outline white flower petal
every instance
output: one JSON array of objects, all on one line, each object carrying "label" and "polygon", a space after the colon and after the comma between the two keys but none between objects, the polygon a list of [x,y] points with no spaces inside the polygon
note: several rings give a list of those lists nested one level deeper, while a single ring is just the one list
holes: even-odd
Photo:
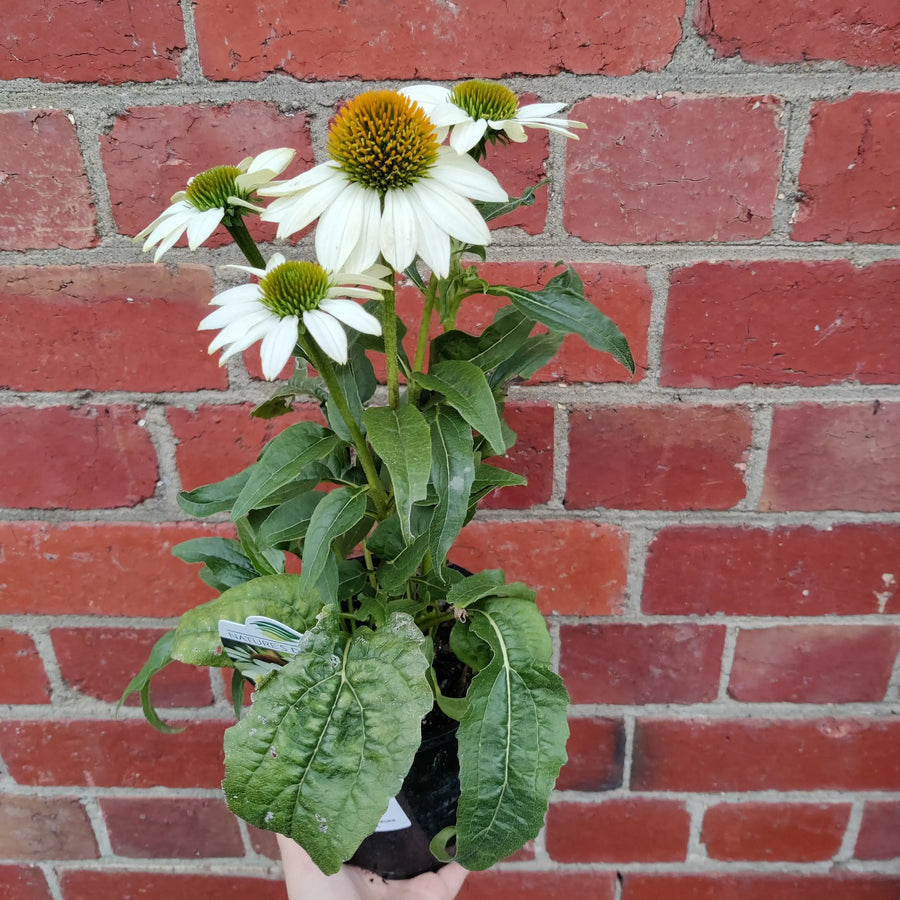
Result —
[{"label": "white flower petal", "polygon": [[381,217],[381,201],[376,191],[366,191],[365,207],[361,219],[361,229],[359,239],[355,249],[341,266],[345,272],[367,272],[374,273],[378,278],[378,273],[385,275],[389,274],[390,270],[380,265],[376,265],[380,252],[379,236]]},{"label": "white flower petal", "polygon": [[260,290],[258,285],[254,284],[242,284],[225,290],[216,295],[210,300],[210,304],[218,306],[234,303],[240,303],[252,300],[258,300],[260,295]]},{"label": "white flower petal", "polygon": [[415,195],[417,201],[435,224],[440,226],[445,232],[459,240],[484,246],[491,242],[490,232],[482,216],[469,201],[434,180],[424,180],[419,182],[410,189]]},{"label": "white flower petal", "polygon": [[198,215],[192,218],[188,223],[186,232],[190,250],[195,250],[212,235],[224,217],[225,212],[224,208],[215,208],[204,211],[198,211]]},{"label": "white flower petal", "polygon": [[405,190],[388,190],[384,198],[384,209],[382,214],[379,239],[381,251],[387,261],[397,270],[403,270],[412,263],[416,255],[418,244],[417,221],[410,204],[411,187]]},{"label": "white flower petal", "polygon": [[463,196],[474,199],[503,202],[509,198],[494,175],[467,155],[459,155],[446,148],[442,148],[437,162],[430,171],[430,177]]},{"label": "white flower petal", "polygon": [[449,89],[438,85],[428,84],[420,84],[402,88],[399,92],[420,105],[428,113],[430,109],[439,104],[448,102],[451,93]]},{"label": "white flower petal", "polygon": [[434,222],[420,203],[415,203],[413,207],[418,223],[419,234],[418,253],[422,259],[438,277],[446,277],[449,273],[450,247],[450,238],[440,222]]},{"label": "white flower petal", "polygon": [[349,183],[341,173],[332,171],[332,176],[304,192],[280,198],[273,202],[260,217],[262,221],[278,222],[277,237],[283,238],[303,229],[323,213],[347,187]]},{"label": "white flower petal", "polygon": [[297,342],[299,318],[295,316],[289,316],[284,318],[266,334],[262,341],[260,349],[260,356],[263,374],[266,379],[270,381],[275,379],[284,367],[290,358]]},{"label": "white flower petal", "polygon": [[357,184],[348,182],[344,190],[321,215],[315,236],[316,255],[323,266],[330,271],[340,268],[359,243],[368,202],[366,190]]},{"label": "white flower petal", "polygon": [[264,169],[272,170],[276,176],[286,169],[293,159],[297,151],[291,148],[277,148],[265,151],[256,156],[250,164],[247,171],[251,173]]},{"label": "white flower petal", "polygon": [[241,338],[234,341],[221,355],[219,361],[220,366],[224,364],[227,359],[236,354],[244,351],[256,341],[265,336],[272,328],[276,327],[279,319],[272,314],[271,318],[265,320],[250,328]]},{"label": "white flower petal", "polygon": [[379,320],[353,301],[337,298],[327,298],[320,301],[319,309],[331,315],[340,321],[356,330],[367,334],[378,335],[382,334],[382,328]]},{"label": "white flower petal", "polygon": [[266,188],[260,189],[259,193],[263,196],[279,197],[310,189],[315,186],[334,177],[340,165],[330,160],[312,168],[289,180],[273,184]]},{"label": "white flower petal", "polygon": [[239,343],[247,332],[266,322],[272,327],[279,321],[278,317],[269,310],[259,305],[256,310],[228,324],[214,338],[209,346],[209,353],[213,353],[219,348],[235,342]]},{"label": "white flower petal", "polygon": [[346,286],[330,289],[327,293],[327,297],[348,297],[362,299],[382,299],[382,293],[373,289]]},{"label": "white flower petal", "polygon": [[248,301],[224,305],[217,308],[203,319],[198,326],[198,330],[206,330],[223,328],[233,322],[253,312],[259,308],[259,303],[256,299]]},{"label": "white flower petal", "polygon": [[450,146],[459,154],[464,154],[479,143],[487,128],[487,121],[483,119],[473,120],[468,120],[454,125],[450,135]]},{"label": "white flower petal", "polygon": [[513,121],[506,121],[498,130],[504,131],[510,140],[517,143],[523,143],[528,139],[524,128],[520,123]]},{"label": "white flower petal", "polygon": [[518,110],[515,119],[524,122],[527,120],[551,115],[561,110],[565,107],[566,103],[534,103],[521,106]]},{"label": "white flower petal", "polygon": [[338,321],[327,313],[317,310],[310,310],[303,313],[303,322],[310,334],[322,350],[332,359],[342,365],[347,362],[348,354],[348,344],[346,334]]},{"label": "white flower petal", "polygon": [[[340,285],[363,285],[374,289],[377,291],[392,290],[390,284],[371,274],[372,269],[377,268],[372,266],[368,273],[364,274],[359,274],[347,269],[334,273],[332,280],[333,285],[338,286],[334,289],[340,290]],[[391,271],[385,267],[376,267],[383,270],[383,275],[388,275]]]}]

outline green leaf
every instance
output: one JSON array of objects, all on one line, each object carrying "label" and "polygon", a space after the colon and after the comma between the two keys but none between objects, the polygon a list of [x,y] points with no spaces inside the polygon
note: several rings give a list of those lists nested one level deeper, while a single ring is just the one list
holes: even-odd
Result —
[{"label": "green leaf", "polygon": [[507,297],[522,314],[529,318],[542,323],[552,330],[578,334],[593,348],[610,354],[633,373],[634,363],[627,341],[617,326],[584,297],[583,283],[574,269],[568,268],[562,273],[554,277],[542,290],[534,292],[505,285],[488,286],[487,293]]},{"label": "green leaf", "polygon": [[550,331],[545,333],[531,336],[506,360],[500,364],[489,374],[489,383],[493,389],[514,378],[528,379],[552,360],[556,355],[565,337],[563,333],[556,331]]},{"label": "green leaf", "polygon": [[449,551],[466,521],[470,493],[475,475],[475,464],[472,432],[468,425],[452,409],[440,404],[429,412],[432,457],[431,480],[437,494],[437,502],[428,532],[432,566],[440,570]]},{"label": "green leaf", "polygon": [[536,199],[535,194],[537,189],[549,183],[549,179],[544,179],[534,185],[527,187],[519,198],[511,198],[503,202],[496,202],[476,201],[475,205],[486,221],[490,221],[507,213],[514,211],[522,206],[532,206]]},{"label": "green leaf", "polygon": [[202,486],[190,491],[180,491],[177,497],[179,505],[188,513],[199,517],[203,517],[231,509],[234,502],[249,478],[252,466],[242,472],[220,482]]},{"label": "green leaf", "polygon": [[259,529],[258,538],[259,545],[264,548],[272,547],[303,538],[306,533],[310,519],[318,503],[326,496],[325,492],[311,491],[288,500],[274,509],[262,523]]},{"label": "green leaf", "polygon": [[458,730],[461,793],[457,816],[457,862],[471,870],[485,870],[536,836],[543,825],[551,792],[566,755],[568,695],[560,677],[549,669],[550,641],[544,620],[531,602],[512,598],[483,600],[468,609],[473,632],[490,646],[493,654],[490,664],[476,675],[466,696],[470,704]]},{"label": "green leaf", "polygon": [[421,740],[419,723],[432,706],[432,693],[425,674],[429,663],[422,651],[423,638],[409,616],[396,615],[380,630],[359,629],[343,650],[339,647],[300,653],[258,691],[245,719],[225,732],[226,767],[223,790],[230,809],[257,827],[284,833],[302,845],[323,872],[332,875],[376,827],[390,800],[399,790]]},{"label": "green leaf", "polygon": [[[372,364],[359,342],[355,340],[350,343],[347,364],[334,367],[334,373],[342,394],[348,403],[353,419],[364,430],[362,420],[363,404],[371,398],[377,386],[377,381]],[[333,399],[329,397],[327,408],[328,421],[334,431],[347,443],[352,443],[352,437]]]},{"label": "green leaf", "polygon": [[183,614],[176,629],[172,652],[173,658],[195,665],[225,667],[232,665],[221,645],[218,629],[219,620],[223,619],[242,623],[250,615],[268,616],[300,632],[308,631],[316,622],[316,618],[324,605],[322,597],[316,593],[304,591],[299,575],[284,575],[259,577],[226,591],[222,595]]},{"label": "green leaf", "polygon": [[486,439],[496,454],[501,455],[506,451],[497,405],[483,371],[474,364],[464,360],[446,360],[433,366],[429,373],[415,373],[414,378],[423,388],[442,394],[450,406],[457,410],[466,422]]},{"label": "green leaf", "polygon": [[141,670],[130,682],[123,693],[116,707],[117,713],[129,696],[135,692],[139,692],[143,711],[146,719],[156,729],[165,733],[176,733],[184,730],[166,724],[159,716],[152,704],[150,696],[150,685],[153,677],[173,661],[172,650],[176,633],[172,629],[159,638],[152,649],[147,661]]},{"label": "green leaf", "polygon": [[365,490],[353,491],[347,488],[338,488],[327,494],[317,505],[311,517],[303,547],[301,577],[303,583],[311,589],[326,572],[330,560],[336,562],[331,549],[332,541],[354,528],[365,516],[367,504]]},{"label": "green leaf", "polygon": [[422,533],[410,544],[405,546],[397,556],[380,564],[377,570],[378,581],[382,588],[389,594],[398,595],[404,592],[408,581],[417,571],[428,548],[428,533]]},{"label": "green leaf", "polygon": [[340,440],[337,436],[320,426],[310,422],[301,422],[290,427],[273,439],[264,451],[233,506],[231,518],[235,521],[256,508],[279,488],[298,478],[308,465],[325,457],[340,445]]},{"label": "green leaf", "polygon": [[257,572],[262,575],[272,575],[284,573],[284,555],[280,550],[268,548],[264,549],[259,546],[257,535],[248,518],[244,517],[237,520],[236,526],[242,549],[249,559]]},{"label": "green leaf", "polygon": [[244,551],[239,541],[221,537],[203,537],[189,540],[174,546],[171,551],[174,556],[188,563],[203,563],[204,567],[200,574],[203,580],[218,590],[223,591],[253,579],[259,574],[253,563]]},{"label": "green leaf", "polygon": [[363,413],[369,440],[379,457],[384,461],[391,478],[396,506],[402,532],[407,543],[411,543],[413,539],[410,520],[413,503],[425,499],[431,466],[431,441],[429,425],[417,407],[407,405],[395,410],[388,407],[371,407]]}]

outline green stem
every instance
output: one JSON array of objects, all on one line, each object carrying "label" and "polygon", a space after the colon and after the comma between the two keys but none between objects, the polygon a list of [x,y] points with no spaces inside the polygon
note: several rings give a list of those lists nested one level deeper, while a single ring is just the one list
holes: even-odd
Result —
[{"label": "green stem", "polygon": [[[425,359],[429,343],[429,330],[437,292],[438,278],[432,273],[429,278],[428,284],[423,296],[423,309],[413,366],[413,372],[424,372]],[[410,404],[415,404],[420,393],[420,389],[413,379],[410,384],[409,391]]]},{"label": "green stem", "polygon": [[335,404],[351,435],[359,460],[371,489],[378,511],[379,518],[383,518],[386,514],[389,503],[388,497],[379,476],[366,440],[353,416],[348,403],[335,376],[331,361],[307,335],[299,338],[302,350],[323,379]]},{"label": "green stem", "polygon": [[242,219],[238,219],[236,223],[232,225],[224,225],[252,267],[256,268],[265,269],[266,263],[255,242],[246,227]]},{"label": "green stem", "polygon": [[399,381],[398,346],[396,315],[395,274],[392,270],[386,280],[391,284],[391,291],[385,292],[382,307],[382,326],[385,350],[386,369],[389,406],[393,409],[398,409],[400,402]]}]

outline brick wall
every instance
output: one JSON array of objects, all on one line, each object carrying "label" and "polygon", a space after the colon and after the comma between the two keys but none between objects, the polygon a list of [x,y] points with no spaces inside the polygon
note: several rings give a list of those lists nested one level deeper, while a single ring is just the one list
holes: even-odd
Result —
[{"label": "brick wall", "polygon": [[[0,68],[0,896],[23,900],[98,900],[163,894],[174,899],[284,898],[271,837],[234,820],[219,799],[221,736],[231,710],[222,676],[171,666],[160,680],[155,700],[185,732],[157,735],[130,704],[115,718],[115,701],[154,640],[182,610],[211,595],[169,547],[210,527],[185,520],[175,494],[246,466],[277,425],[246,418],[267,392],[253,360],[219,369],[195,326],[235,249],[215,240],[196,254],[177,249],[153,267],[130,241],[195,171],[282,144],[299,148],[290,175],[320,157],[334,104],[372,84],[503,76],[517,92],[567,102],[590,129],[577,144],[532,136],[491,163],[511,193],[544,172],[553,180],[548,195],[497,230],[489,274],[521,286],[539,283],[557,258],[575,262],[593,299],[626,331],[640,368],[633,380],[574,338],[532,382],[515,389],[507,416],[521,437],[510,464],[532,481],[494,497],[464,534],[454,559],[465,566],[500,566],[537,586],[572,696],[570,753],[542,836],[513,860],[469,880],[461,898],[628,900],[898,900],[900,890],[900,730],[897,659],[900,636],[900,28],[895,4],[878,0],[635,0],[628,2],[349,2],[53,0],[5,6]],[[491,312],[487,298],[466,310],[474,326]]]}]

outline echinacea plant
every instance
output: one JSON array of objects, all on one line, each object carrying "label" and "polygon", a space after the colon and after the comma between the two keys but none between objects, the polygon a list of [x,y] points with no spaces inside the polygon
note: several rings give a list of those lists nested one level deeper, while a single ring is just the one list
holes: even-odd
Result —
[{"label": "echinacea plant", "polygon": [[[479,162],[495,143],[526,140],[525,126],[573,136],[580,123],[551,117],[559,103],[523,106],[506,86],[477,80],[449,90],[429,85],[364,93],[347,103],[331,125],[327,161],[289,180],[277,181],[294,154],[285,148],[199,174],[140,238],[161,257],[185,232],[193,249],[223,223],[246,256],[252,282],[222,291],[200,328],[218,330],[209,351],[223,350],[222,361],[260,341],[263,375],[271,382],[293,357],[297,368],[253,414],[265,418],[289,413],[299,398],[319,402],[324,423],[296,421],[270,441],[254,464],[224,481],[180,493],[181,508],[198,517],[229,513],[237,537],[201,537],[174,548],[221,596],[185,612],[176,628],[162,638],[125,693],[140,692],[148,720],[167,731],[150,702],[150,679],[171,661],[232,669],[237,723],[226,732],[224,795],[231,809],[256,826],[285,834],[301,844],[325,873],[334,873],[375,829],[403,782],[421,742],[423,717],[440,714],[456,721],[460,792],[455,822],[432,840],[434,855],[479,870],[516,851],[542,828],[550,793],[566,756],[568,694],[551,667],[551,639],[531,589],[494,569],[469,574],[447,562],[459,534],[487,493],[525,480],[489,461],[505,455],[516,439],[502,418],[507,389],[551,361],[566,334],[573,333],[633,371],[632,357],[620,330],[586,298],[578,273],[565,267],[539,291],[486,282],[476,267],[492,237],[487,222],[534,200],[535,186],[513,199]],[[277,224],[277,237],[286,238],[316,221],[315,261],[263,256],[242,221],[253,215]],[[457,325],[466,298],[485,294],[506,300],[487,327],[472,334]],[[420,293],[412,359],[401,342],[412,326],[396,315],[397,281]],[[461,688],[448,687],[445,664],[464,674]],[[241,709],[244,678],[255,683],[251,706]],[[386,387],[378,387],[373,359],[384,367]],[[288,558],[299,558],[299,575],[285,572]],[[434,318],[442,330],[430,338]]]}]

